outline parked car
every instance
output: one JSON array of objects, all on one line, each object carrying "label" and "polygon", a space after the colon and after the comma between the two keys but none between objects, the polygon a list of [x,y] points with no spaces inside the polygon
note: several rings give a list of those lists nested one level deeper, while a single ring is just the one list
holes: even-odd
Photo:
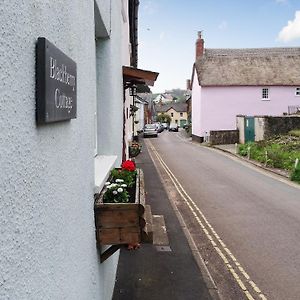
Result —
[{"label": "parked car", "polygon": [[178,132],[178,125],[176,124],[170,124],[169,128],[169,132],[170,131]]},{"label": "parked car", "polygon": [[157,137],[158,135],[157,127],[156,124],[146,124],[144,127],[143,136],[146,137]]},{"label": "parked car", "polygon": [[162,123],[162,126],[165,128],[163,129],[168,129],[168,123]]},{"label": "parked car", "polygon": [[160,133],[165,130],[164,129],[164,128],[160,122],[156,122],[155,124],[157,128],[157,132]]}]

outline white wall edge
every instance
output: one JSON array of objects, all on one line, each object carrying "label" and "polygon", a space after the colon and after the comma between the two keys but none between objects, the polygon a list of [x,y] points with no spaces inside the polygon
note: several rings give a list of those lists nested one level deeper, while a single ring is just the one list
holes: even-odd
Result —
[{"label": "white wall edge", "polygon": [[110,174],[110,171],[114,168],[118,157],[116,156],[111,156],[99,155],[95,157],[95,182],[94,193],[100,193],[104,185]]}]

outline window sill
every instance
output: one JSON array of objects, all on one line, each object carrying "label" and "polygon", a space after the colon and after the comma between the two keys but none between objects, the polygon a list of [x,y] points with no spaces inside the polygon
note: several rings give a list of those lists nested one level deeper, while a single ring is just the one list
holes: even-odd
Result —
[{"label": "window sill", "polygon": [[268,98],[265,98],[261,99],[261,101],[270,101],[272,99]]},{"label": "window sill", "polygon": [[94,158],[95,171],[95,181],[94,194],[99,193],[102,189],[104,185],[110,174],[110,171],[115,167],[116,159],[117,161],[117,156],[108,156],[99,155]]}]

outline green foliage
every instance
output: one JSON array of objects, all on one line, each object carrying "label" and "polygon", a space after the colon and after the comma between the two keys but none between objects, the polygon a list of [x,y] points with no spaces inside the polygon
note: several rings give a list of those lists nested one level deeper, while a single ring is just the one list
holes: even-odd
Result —
[{"label": "green foliage", "polygon": [[137,93],[151,93],[151,91],[149,87],[150,86],[148,86],[144,84],[137,84]]},{"label": "green foliage", "polygon": [[300,163],[298,163],[297,168],[292,171],[291,176],[291,180],[296,182],[300,183]]},{"label": "green foliage", "polygon": [[141,151],[142,145],[137,142],[132,142],[129,146],[129,156],[132,157],[136,157]]},{"label": "green foliage", "polygon": [[247,156],[247,144],[240,144],[238,150],[238,154],[242,156]]},{"label": "green foliage", "polygon": [[293,130],[288,133],[292,136],[299,137],[300,137],[300,129],[296,129],[298,130]]},{"label": "green foliage", "polygon": [[184,102],[185,100],[185,95],[186,91],[181,89],[174,89],[166,91],[166,93],[171,94],[173,96],[173,100],[176,102]]},{"label": "green foliage", "polygon": [[162,123],[166,123],[170,124],[171,120],[172,120],[170,116],[167,114],[163,113],[159,115],[156,117],[156,119],[157,121]]},{"label": "green foliage", "polygon": [[125,203],[129,202],[129,194],[126,189],[127,187],[123,180],[118,179],[114,181],[116,182],[108,182],[106,183],[107,189],[103,197],[103,202],[106,203]]},{"label": "green foliage", "polygon": [[187,135],[191,137],[192,135],[192,125],[190,122],[185,128],[186,134],[187,132]]},{"label": "green foliage", "polygon": [[124,182],[129,188],[134,186],[137,174],[137,172],[135,171],[131,171],[124,169],[113,169],[111,172],[112,180],[115,181],[116,179],[120,179],[124,180]]},{"label": "green foliage", "polygon": [[295,161],[298,158],[300,158],[300,141],[296,141],[285,138],[277,138],[271,140],[265,141],[247,143],[243,145],[239,145],[239,154],[242,156],[248,156],[248,147],[250,147],[250,159],[252,159],[265,164],[270,167],[292,171],[294,167]]}]

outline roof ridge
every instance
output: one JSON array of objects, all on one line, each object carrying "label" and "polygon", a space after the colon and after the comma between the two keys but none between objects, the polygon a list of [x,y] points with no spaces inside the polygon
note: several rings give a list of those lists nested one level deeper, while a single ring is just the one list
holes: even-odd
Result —
[{"label": "roof ridge", "polygon": [[273,47],[271,48],[206,48],[204,53],[204,57],[217,56],[260,56],[273,55],[271,56],[280,55],[300,55],[300,47]]}]

